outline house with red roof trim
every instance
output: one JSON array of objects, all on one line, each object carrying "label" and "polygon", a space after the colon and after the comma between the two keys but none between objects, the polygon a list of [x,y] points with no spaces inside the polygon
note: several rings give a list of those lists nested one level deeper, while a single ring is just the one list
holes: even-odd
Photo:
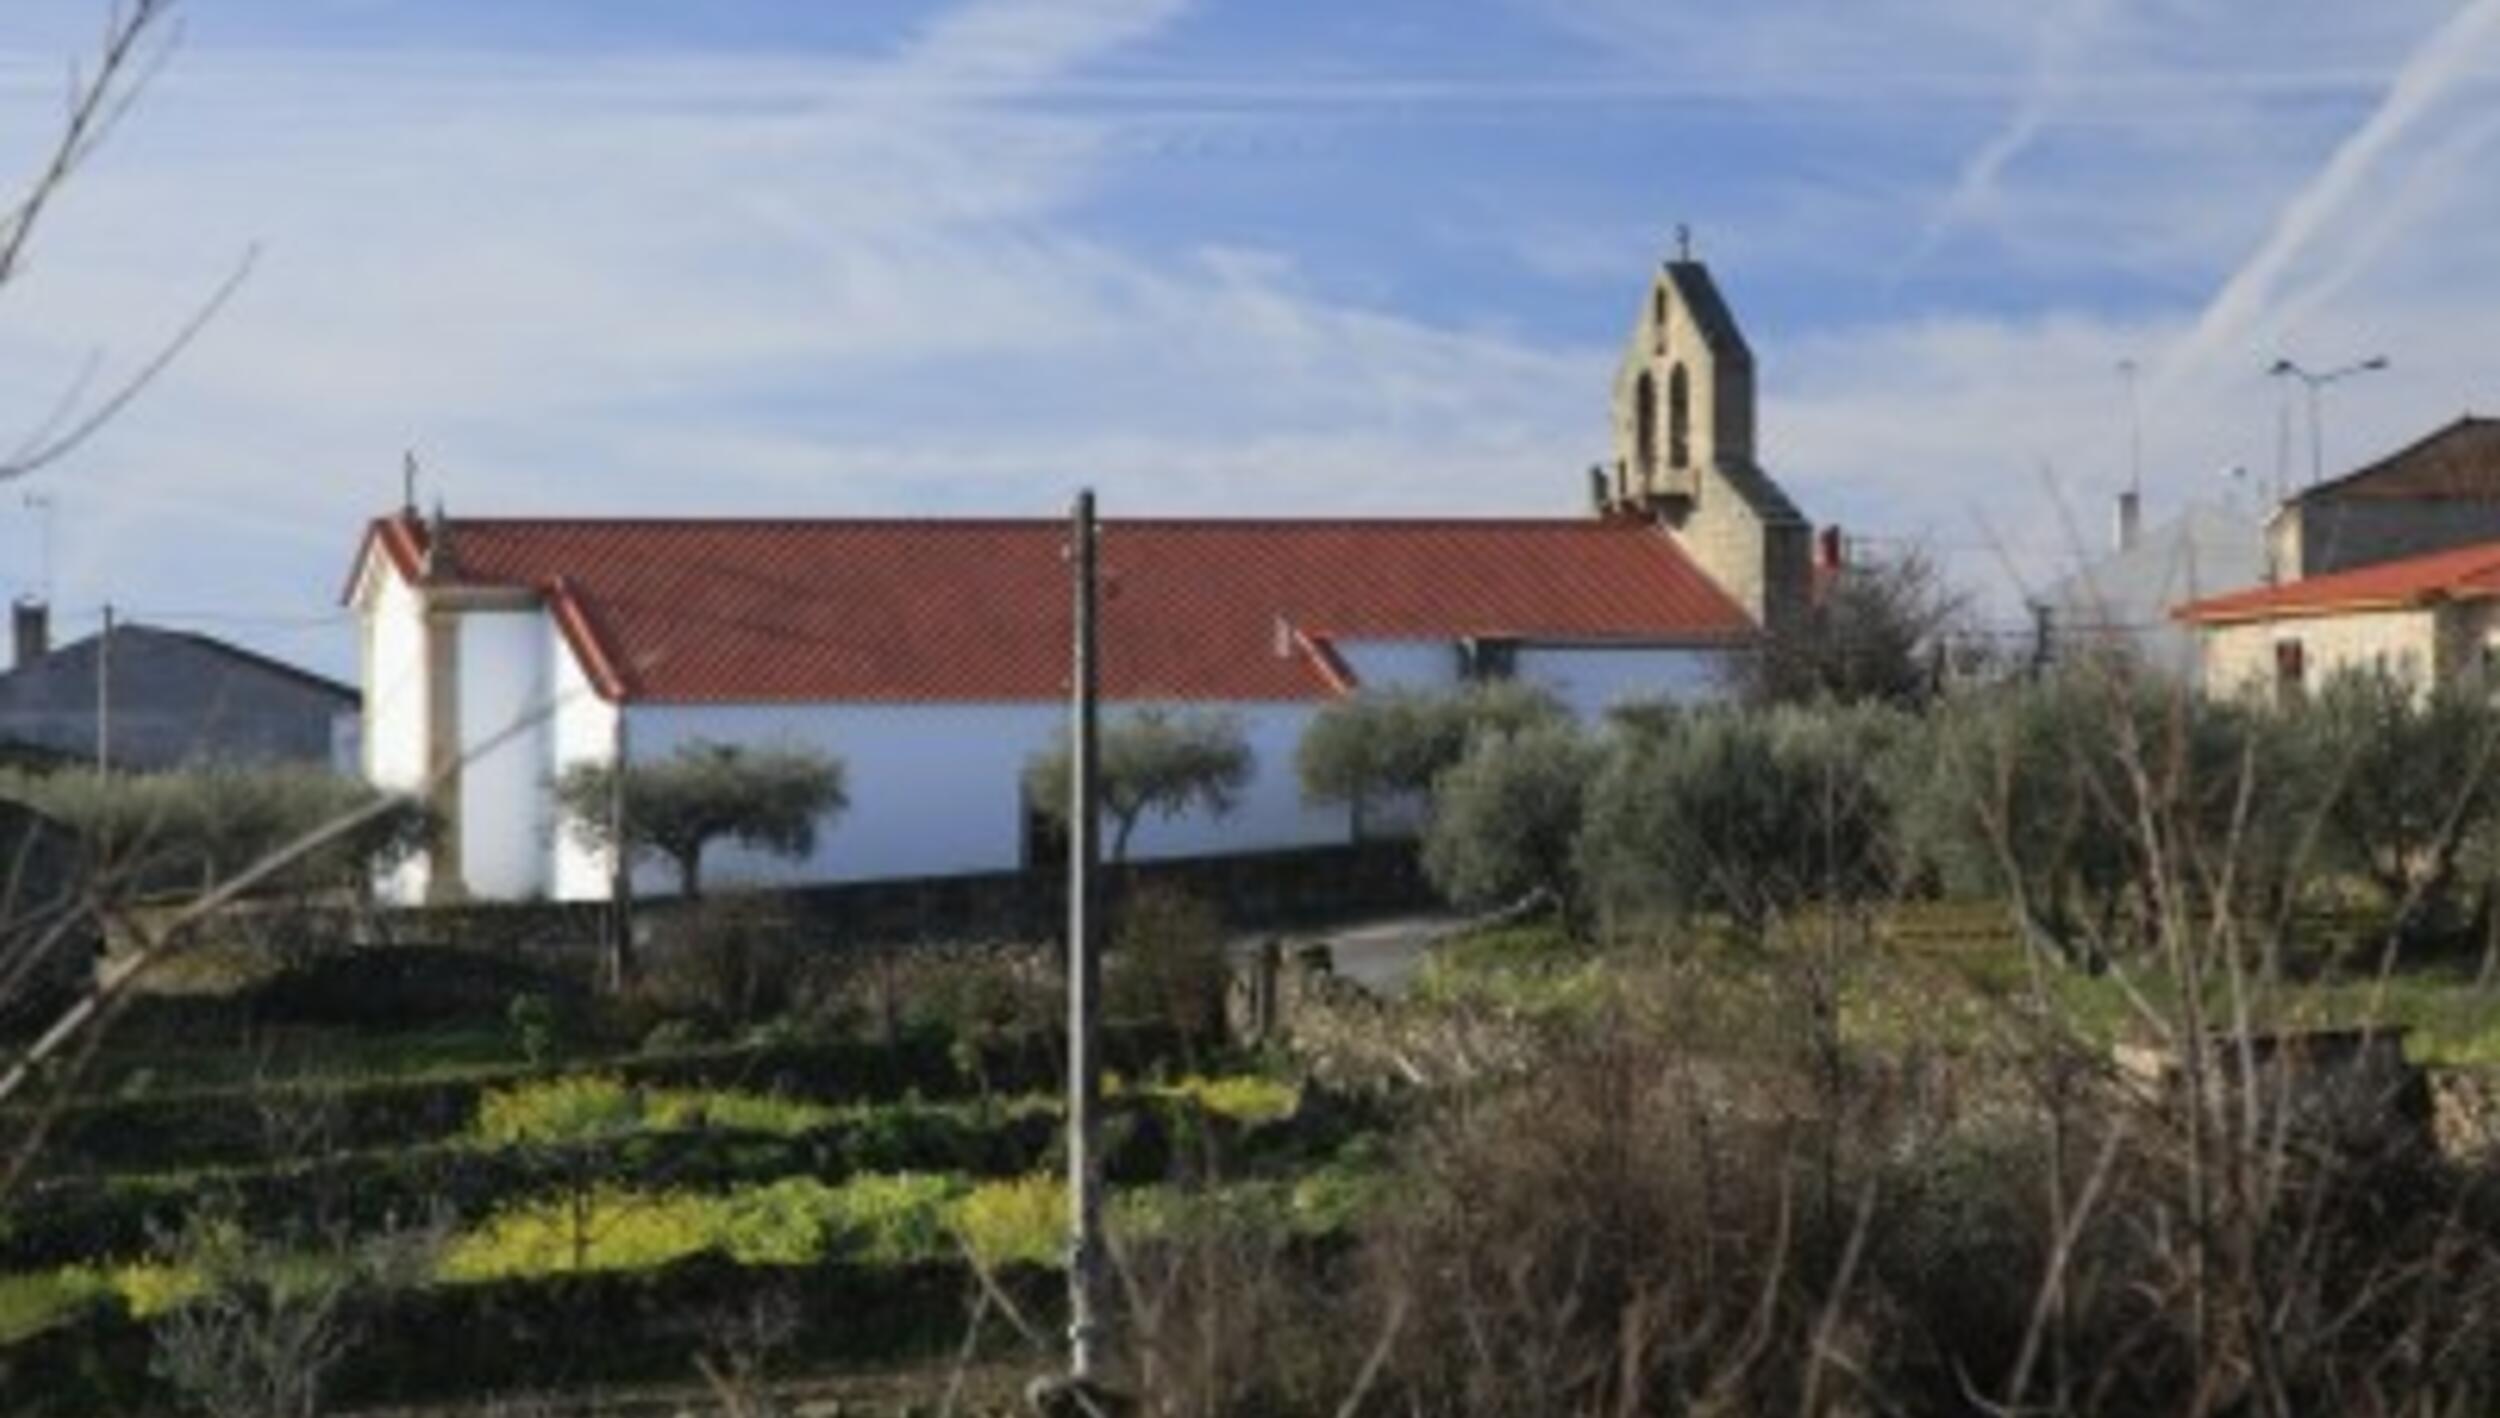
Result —
[{"label": "house with red roof trim", "polygon": [[[380,786],[430,789],[448,826],[443,841],[381,884],[393,901],[606,897],[611,863],[562,829],[550,785],[573,764],[654,761],[695,740],[814,747],[845,762],[849,807],[808,860],[792,863],[716,847],[711,878],[782,884],[1013,871],[1031,865],[1041,836],[1022,790],[1024,764],[1065,735],[1072,624],[1066,523],[1056,519],[424,519],[407,507],[366,527],[344,593],[362,622],[364,772]],[[1584,716],[1628,697],[1701,698],[1719,693],[1723,657],[1754,642],[1767,609],[1803,601],[1800,519],[1751,459],[1750,363],[1738,376],[1685,375],[1709,397],[1648,408],[1656,487],[1598,474],[1589,516],[1548,519],[1108,520],[1101,525],[1100,678],[1109,707],[1176,706],[1221,711],[1241,723],[1257,766],[1232,813],[1141,823],[1130,855],[1147,859],[1344,844],[1356,830],[1345,809],[1304,802],[1293,766],[1302,731],[1328,702],[1372,688],[1450,686],[1501,674],[1544,685]],[[1693,262],[1663,268],[1634,339],[1644,358],[1704,364],[1736,337],[1714,290],[1699,322],[1680,305],[1708,286]],[[1713,438],[1722,415],[1743,427]]]},{"label": "house with red roof trim", "polygon": [[2500,539],[2215,596],[2183,605],[2174,614],[2200,631],[2202,680],[2208,693],[2227,696],[2257,693],[2288,701],[2346,669],[2377,671],[2428,684],[2489,668],[2500,651]]},{"label": "house with red roof trim", "polygon": [[2290,700],[2341,671],[2356,669],[2394,674],[2425,685],[2486,668],[2500,634],[2493,604],[2500,599],[2500,420],[2467,415],[2353,472],[2314,485],[2284,500],[2267,521],[2267,583],[2189,601],[2171,614],[2198,635],[2199,673],[2207,692],[2227,696],[2255,693]]}]

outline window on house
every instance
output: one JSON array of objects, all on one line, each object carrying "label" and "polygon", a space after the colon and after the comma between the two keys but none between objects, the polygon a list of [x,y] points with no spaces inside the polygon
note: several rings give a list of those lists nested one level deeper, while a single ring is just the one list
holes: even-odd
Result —
[{"label": "window on house", "polygon": [[1463,682],[1478,682],[1509,679],[1515,675],[1518,647],[1517,640],[1504,637],[1466,637],[1457,643],[1459,677]]},{"label": "window on house", "polygon": [[1666,353],[1668,346],[1668,301],[1665,289],[1661,286],[1654,292],[1652,319],[1655,352],[1661,355]]},{"label": "window on house", "polygon": [[2278,699],[2288,702],[2299,699],[2305,690],[2305,647],[2299,639],[2282,639],[2274,643],[2275,685]]}]

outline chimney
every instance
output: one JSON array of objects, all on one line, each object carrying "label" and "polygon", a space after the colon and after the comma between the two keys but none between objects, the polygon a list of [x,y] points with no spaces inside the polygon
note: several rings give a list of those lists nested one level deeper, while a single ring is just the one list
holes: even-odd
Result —
[{"label": "chimney", "polygon": [[1845,563],[1845,542],[1841,528],[1836,525],[1827,525],[1817,532],[1815,543],[1814,558],[1815,570],[1825,573],[1837,572]]},{"label": "chimney", "polygon": [[13,667],[22,668],[45,656],[49,649],[48,603],[35,596],[19,596],[13,604]]},{"label": "chimney", "polygon": [[448,521],[442,502],[438,497],[425,527],[420,572],[421,579],[428,583],[455,580],[459,574]]},{"label": "chimney", "polygon": [[2116,506],[2115,533],[2115,549],[2120,552],[2132,551],[2138,546],[2140,527],[2140,493],[2132,488],[2118,494]]}]

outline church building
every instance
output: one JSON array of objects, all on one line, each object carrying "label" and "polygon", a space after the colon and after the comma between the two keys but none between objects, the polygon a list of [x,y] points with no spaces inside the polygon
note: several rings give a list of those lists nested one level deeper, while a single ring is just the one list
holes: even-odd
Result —
[{"label": "church building", "polygon": [[[363,771],[379,786],[428,792],[448,824],[441,842],[381,884],[394,902],[605,897],[611,864],[564,829],[551,786],[573,764],[653,762],[697,741],[812,748],[844,762],[849,805],[803,862],[714,848],[711,880],[787,884],[1008,872],[1041,865],[1047,835],[1023,793],[1023,765],[1066,734],[1071,598],[1062,519],[782,518],[767,520],[423,517],[406,507],[366,527],[345,592],[363,627]],[[1358,830],[1345,808],[1304,802],[1294,766],[1301,734],[1331,700],[1381,687],[1446,688],[1493,676],[1535,681],[1585,717],[1630,697],[1696,700],[1721,694],[1726,661],[1804,603],[1809,527],[1756,461],[1752,356],[1706,269],[1683,256],[1664,264],[1645,294],[1614,395],[1614,464],[1597,471],[1593,513],[1570,518],[1105,519],[1097,536],[1106,586],[1099,643],[1108,718],[1142,705],[1223,713],[1242,726],[1256,772],[1230,814],[1142,822],[1129,852],[1139,860],[1346,844]],[[669,878],[655,871],[636,890],[667,891]]]}]

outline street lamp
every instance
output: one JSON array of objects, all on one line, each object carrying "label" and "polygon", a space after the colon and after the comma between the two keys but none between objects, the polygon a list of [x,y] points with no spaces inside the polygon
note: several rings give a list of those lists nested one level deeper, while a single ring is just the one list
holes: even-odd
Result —
[{"label": "street lamp", "polygon": [[2321,372],[2312,372],[2288,358],[2280,358],[2267,370],[2270,376],[2296,378],[2305,386],[2308,424],[2312,456],[2312,486],[2321,480],[2323,459],[2320,405],[2321,390],[2326,386],[2353,375],[2383,370],[2389,367],[2389,361],[2383,354]]}]

